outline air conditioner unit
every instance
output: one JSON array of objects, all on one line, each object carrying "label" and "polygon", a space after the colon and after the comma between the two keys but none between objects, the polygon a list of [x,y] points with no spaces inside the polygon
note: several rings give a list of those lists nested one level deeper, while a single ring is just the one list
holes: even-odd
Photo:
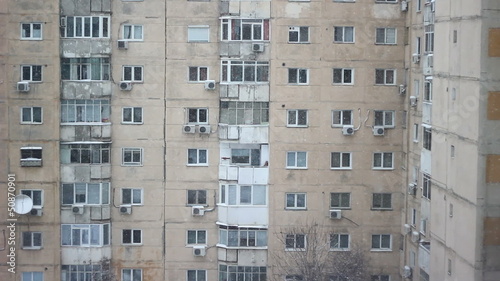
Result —
[{"label": "air conditioner unit", "polygon": [[410,266],[406,265],[403,268],[403,272],[402,277],[405,278],[411,278],[412,274],[412,268]]},{"label": "air conditioner unit", "polygon": [[402,2],[401,0],[401,11],[407,11],[408,9],[408,2],[403,0]]},{"label": "air conditioner unit", "polygon": [[210,125],[199,125],[198,130],[200,134],[209,134],[211,133],[211,129]]},{"label": "air conditioner unit", "polygon": [[412,55],[412,62],[415,64],[419,64],[420,62],[420,54],[416,54],[416,53]]},{"label": "air conditioner unit", "polygon": [[195,125],[184,125],[183,128],[183,133],[187,133],[190,134],[195,133],[196,127]]},{"label": "air conditioner unit", "polygon": [[406,85],[402,84],[400,85],[399,86],[399,94],[403,95],[404,94],[405,94],[407,88]]},{"label": "air conditioner unit", "polygon": [[411,234],[411,241],[416,243],[417,242],[420,240],[420,233],[417,231],[413,231]]},{"label": "air conditioner unit", "polygon": [[31,89],[30,88],[29,82],[25,81],[19,81],[21,82],[17,82],[17,91],[22,92],[27,92]]},{"label": "air conditioner unit", "polygon": [[405,235],[410,233],[411,231],[411,225],[407,224],[404,224],[404,228],[402,229],[404,229],[404,233]]},{"label": "air conditioner unit", "polygon": [[253,42],[252,47],[253,52],[264,52],[264,48],[265,48],[263,43],[254,43]]},{"label": "air conditioner unit", "polygon": [[42,216],[43,212],[42,209],[34,208],[30,211],[30,215],[35,216]]},{"label": "air conditioner unit", "polygon": [[132,83],[130,82],[121,81],[119,84],[120,90],[125,91],[130,91],[132,88]]},{"label": "air conditioner unit", "polygon": [[382,126],[374,126],[373,129],[373,135],[376,136],[384,136],[385,132],[385,128]]},{"label": "air conditioner unit", "polygon": [[214,90],[216,86],[216,82],[213,80],[208,80],[206,81],[205,82],[205,90]]},{"label": "air conditioner unit", "polygon": [[330,219],[340,219],[342,218],[341,211],[342,210],[329,210]]},{"label": "air conditioner unit", "polygon": [[205,256],[206,254],[206,246],[194,246],[193,249],[193,255],[196,256]]},{"label": "air conditioner unit", "polygon": [[410,102],[410,106],[412,107],[416,107],[417,105],[417,97],[415,96],[410,96],[409,100]]},{"label": "air conditioner unit", "polygon": [[61,16],[60,19],[60,27],[66,27],[67,23],[67,17],[65,16]]},{"label": "air conditioner unit", "polygon": [[342,127],[342,131],[343,135],[353,135],[355,131],[354,130],[354,126],[352,125],[345,125]]},{"label": "air conditioner unit", "polygon": [[195,216],[203,216],[205,212],[204,207],[205,206],[192,206],[192,215]]},{"label": "air conditioner unit", "polygon": [[80,215],[84,213],[84,206],[82,205],[72,205],[72,210],[73,214],[78,214]]},{"label": "air conditioner unit", "polygon": [[130,214],[132,213],[132,209],[131,205],[120,205],[119,210],[121,215],[122,214]]},{"label": "air conditioner unit", "polygon": [[119,49],[125,50],[128,49],[128,41],[126,40],[118,40],[117,43],[118,50]]},{"label": "air conditioner unit", "polygon": [[416,189],[417,191],[416,184],[414,183],[410,183],[408,186],[408,194],[411,195],[415,196],[416,194]]}]

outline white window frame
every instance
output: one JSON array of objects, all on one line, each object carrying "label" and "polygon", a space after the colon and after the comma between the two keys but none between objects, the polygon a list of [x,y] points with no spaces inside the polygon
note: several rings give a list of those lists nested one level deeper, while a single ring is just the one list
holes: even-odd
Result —
[{"label": "white window frame", "polygon": [[[221,185],[220,190],[219,197],[221,205],[232,206],[258,206],[262,207],[268,205],[268,185],[243,185],[229,184],[227,185]],[[245,198],[245,191],[250,197],[251,198]],[[250,193],[248,194],[248,190]]]},{"label": "white window frame", "polygon": [[[303,210],[307,209],[307,193],[303,192],[297,192],[293,193],[285,193],[285,209],[290,210]],[[303,206],[299,206],[299,197],[303,197],[302,201],[304,202]],[[290,198],[294,206],[290,206],[288,203]]]},{"label": "white window frame", "polygon": [[22,272],[21,279],[23,281],[44,281],[44,273],[42,272]]},{"label": "white window frame", "polygon": [[[127,269],[122,269],[121,274],[122,272],[121,281],[142,281],[143,279],[142,269],[138,269],[126,268]],[[140,274],[137,277],[136,273]]]},{"label": "white window frame", "polygon": [[424,53],[427,54],[432,54],[434,49],[434,44],[435,32],[434,25],[426,25],[424,28]]},{"label": "white window frame", "polygon": [[[334,31],[333,42],[335,43],[339,43],[350,44],[355,43],[355,28],[352,26],[334,26]],[[349,39],[346,39],[346,34],[348,35],[349,30],[352,30],[352,41],[346,41]],[[338,32],[342,32],[341,38],[338,39],[340,40],[336,40],[336,36],[334,35]]]},{"label": "white window frame", "polygon": [[[351,193],[349,192],[331,192],[330,195],[330,209],[351,209]],[[334,205],[333,202],[334,200],[339,202],[339,204],[338,205]],[[345,204],[346,199],[344,198],[344,199],[342,198],[348,196],[347,200],[347,204]],[[333,197],[337,197],[336,199]]]},{"label": "white window frame", "polygon": [[[352,168],[352,153],[350,152],[331,152],[331,158],[330,165],[330,169],[335,170],[351,170]],[[339,165],[338,166],[334,166],[334,157],[337,157],[338,154],[338,161]],[[348,155],[349,157],[348,163],[343,163],[345,162],[344,155]]]},{"label": "white window frame", "polygon": [[[305,251],[307,247],[307,235],[305,234],[299,234],[293,233],[291,234],[286,234],[285,239],[285,251]],[[303,239],[303,245],[299,245],[298,242],[298,238]],[[293,245],[289,243],[290,242],[294,243],[293,244]]]},{"label": "white window frame", "polygon": [[23,194],[28,196],[32,199],[33,203],[33,208],[40,209],[44,206],[44,190],[36,189],[21,189],[19,194]]},{"label": "white window frame", "polygon": [[[186,111],[186,116],[187,124],[208,124],[209,116],[209,112],[208,108],[187,108]],[[190,120],[191,115],[192,113],[194,118],[195,116],[197,120],[191,119]],[[203,116],[203,111],[204,113],[204,119]]]},{"label": "white window frame", "polygon": [[[83,143],[61,144],[60,150],[61,152],[61,164],[110,164],[110,143],[106,143],[91,143],[93,144]],[[78,159],[72,159],[71,154],[73,153],[78,154]],[[87,162],[81,161],[83,160]]]},{"label": "white window frame", "polygon": [[[121,188],[121,203],[125,205],[131,205],[140,206],[144,205],[144,192],[143,188]],[[130,192],[130,201],[125,199],[124,191],[125,192]],[[139,202],[136,200],[139,199]]]},{"label": "white window frame", "polygon": [[[239,166],[260,166],[261,160],[261,151],[260,147],[256,146],[252,147],[244,148],[232,148],[231,151],[231,164]],[[246,158],[248,158],[248,161],[246,161]]]},{"label": "white window frame", "polygon": [[[197,189],[199,190],[192,189],[188,189],[187,192],[186,196],[187,205],[189,206],[196,205],[200,205],[204,206],[208,205],[207,202],[207,190]],[[193,194],[194,194],[194,202],[190,202],[190,197],[191,199],[190,193]],[[200,195],[202,192],[204,195],[204,203],[203,200],[200,200]]]},{"label": "white window frame", "polygon": [[[195,82],[204,82],[208,80],[209,80],[209,67],[207,66],[189,66],[188,69],[188,81],[192,83]],[[194,79],[191,74],[196,74],[196,78]],[[203,69],[205,73],[204,75],[203,73]]]},{"label": "white window frame", "polygon": [[421,12],[422,4],[422,0],[417,0],[415,1],[416,5],[415,3],[416,7],[416,12],[418,12],[416,13]]},{"label": "white window frame", "polygon": [[416,37],[415,44],[415,53],[419,55],[421,55],[422,51],[421,53],[421,37]]},{"label": "white window frame", "polygon": [[342,127],[345,125],[352,125],[353,123],[353,111],[351,110],[332,110],[332,127]]},{"label": "white window frame", "polygon": [[375,0],[376,3],[384,3],[393,4],[398,3],[398,0]]},{"label": "white window frame", "polygon": [[432,180],[430,175],[426,173],[422,173],[422,179],[423,177],[422,186],[422,197],[427,198],[425,199],[431,200],[431,190]]},{"label": "white window frame", "polygon": [[[349,251],[350,249],[350,236],[349,234],[341,233],[333,233],[331,234],[330,235],[330,250],[333,251]],[[341,243],[346,241],[344,240],[343,242],[342,240],[343,237],[344,239],[347,237],[347,246],[343,245],[343,243]],[[336,236],[337,243],[335,245],[334,240]]]},{"label": "white window frame", "polygon": [[382,126],[385,128],[394,128],[395,126],[395,111],[391,110],[374,110],[374,126]]},{"label": "white window frame", "polygon": [[[122,66],[122,81],[129,82],[140,83],[144,82],[144,75],[143,66],[142,66],[123,65],[125,66]],[[130,74],[128,75],[126,74],[129,70]],[[137,73],[136,70],[139,70],[140,73]],[[140,77],[135,77],[138,76]]]},{"label": "white window frame", "polygon": [[[34,106],[35,107],[21,107],[20,112],[20,123],[23,124],[43,124],[43,108]],[[30,115],[25,117],[29,117],[29,121],[24,119],[25,115]],[[39,110],[40,119],[39,122],[37,116]]]},{"label": "white window frame", "polygon": [[[269,102],[235,101],[220,101],[220,110],[219,123],[231,125],[269,125]],[[237,112],[235,114],[231,112]]]},{"label": "white window frame", "polygon": [[68,81],[110,81],[110,57],[78,57],[76,58],[61,58],[61,80]]},{"label": "white window frame", "polygon": [[[307,169],[308,159],[308,153],[304,151],[288,151],[286,155],[286,168],[289,169]],[[298,165],[299,160],[305,162],[305,165]],[[305,159],[298,159],[301,155],[305,155]]]},{"label": "white window frame", "polygon": [[[29,250],[38,250],[42,248],[43,244],[43,239],[42,232],[36,231],[24,231],[26,232],[22,232],[22,249]],[[29,245],[26,245],[26,240],[29,240]],[[38,239],[35,237],[38,236]],[[38,243],[37,239],[38,240],[40,241]]]},{"label": "white window frame", "polygon": [[422,132],[423,130],[422,137],[422,148],[430,151],[432,150],[432,127],[429,126],[425,124],[422,124]]},{"label": "white window frame", "polygon": [[[309,33],[310,27],[308,26],[289,26],[288,37],[288,43],[293,44],[299,44],[310,43],[310,31]],[[296,36],[297,40],[291,40],[291,37],[295,35],[296,33]],[[303,36],[308,38],[302,38],[304,37]],[[307,34],[305,35],[303,34],[305,33]]]},{"label": "white window frame", "polygon": [[[375,44],[380,45],[396,45],[397,43],[397,29],[395,28],[389,27],[386,27],[382,28],[376,28],[376,34],[375,38],[376,38]],[[394,41],[390,41],[390,36],[393,31]],[[383,40],[379,40],[381,36],[382,38],[383,36]]]},{"label": "white window frame", "polygon": [[[44,81],[43,80],[43,66],[41,65],[21,65],[21,81],[26,81],[35,83]],[[27,76],[25,76],[25,68],[28,72]],[[39,75],[36,73],[39,72]]]},{"label": "white window frame", "polygon": [[372,210],[392,210],[392,193],[373,193],[372,196]]},{"label": "white window frame", "polygon": [[[61,247],[102,247],[111,244],[111,230],[109,222],[108,224],[61,224]],[[75,230],[79,230],[79,244],[75,245],[73,243],[75,239],[74,238]],[[95,232],[96,228],[98,231],[98,237],[94,239]],[[83,237],[87,237],[87,241],[84,245]],[[104,237],[107,228],[107,238]],[[69,230],[69,232],[65,234],[65,230]],[[97,239],[97,243],[91,241]],[[84,230],[87,234],[82,234]],[[69,242],[69,244],[66,243]]]},{"label": "white window frame", "polygon": [[423,101],[425,103],[432,104],[432,95],[433,81],[431,77],[426,77],[426,79],[424,81]]},{"label": "white window frame", "polygon": [[[208,150],[206,149],[193,149],[191,148],[187,150],[187,166],[208,166]],[[193,158],[190,157],[191,153],[191,152],[195,152],[197,157]],[[205,161],[203,162],[201,161],[203,151],[205,154],[205,158],[204,156]]]},{"label": "white window frame", "polygon": [[293,85],[308,85],[309,83],[309,69],[303,68],[288,68],[288,84]]},{"label": "white window frame", "polygon": [[[111,21],[109,16],[65,16],[66,26],[63,27],[62,38],[109,38],[111,31]],[[98,23],[97,37],[93,35],[97,32],[93,29],[95,25],[93,23],[94,19],[97,19]],[[81,29],[77,29],[76,21],[79,21]],[[84,32],[88,31],[88,33]]]},{"label": "white window frame", "polygon": [[[191,269],[186,271],[186,280],[189,281],[206,281],[207,279],[207,272],[206,270],[196,269]],[[189,276],[194,273],[194,279],[192,278],[193,276]]]},{"label": "white window frame", "polygon": [[[394,153],[392,152],[374,152],[373,155],[373,160],[372,169],[375,170],[393,170],[394,168]],[[391,164],[390,166],[386,166],[384,163],[384,161],[386,157],[390,157]],[[380,158],[380,166],[378,165],[376,165],[377,159],[378,158]]]},{"label": "white window frame", "polygon": [[[221,18],[221,35],[222,41],[269,41],[270,31],[270,19],[256,19],[234,18]],[[255,33],[255,32],[260,25],[260,38],[256,36],[259,32]],[[250,30],[250,39],[245,35]],[[243,37],[247,37],[247,39],[243,39]],[[234,31],[240,31],[238,32],[232,32]],[[265,38],[267,34],[268,38]]]},{"label": "white window frame", "polygon": [[21,153],[21,161],[26,160],[43,160],[43,151],[42,147],[21,147],[20,151]]},{"label": "white window frame", "polygon": [[414,208],[410,209],[412,210],[411,217],[411,224],[414,228],[416,226],[417,218],[417,210]]},{"label": "white window frame", "polygon": [[73,99],[69,100],[63,99],[65,100],[61,100],[61,124],[88,123],[110,123],[111,109],[110,100],[104,99],[99,99],[79,100]]},{"label": "white window frame", "polygon": [[[287,110],[287,127],[308,127],[308,110],[306,109],[289,109],[291,110]],[[304,114],[305,112],[305,124],[298,124],[301,123],[301,117],[303,117],[304,116],[300,114]]]},{"label": "white window frame", "polygon": [[[122,245],[142,245],[143,243],[143,234],[141,229],[122,229],[122,240],[121,238]],[[130,242],[127,242],[125,241],[126,237],[126,232],[131,232],[129,233],[130,237]],[[140,241],[133,241],[135,240],[135,236],[138,232]]]},{"label": "white window frame", "polygon": [[123,107],[122,110],[122,124],[143,124],[143,108],[141,107]]},{"label": "white window frame", "polygon": [[[144,39],[144,30],[143,25],[139,24],[124,24],[122,27],[122,39],[120,40],[135,41],[143,41]],[[126,29],[130,29],[129,32],[130,32],[127,37],[126,35]],[[136,30],[137,28],[139,33],[138,35],[140,34],[141,35],[136,37]]]},{"label": "white window frame", "polygon": [[[93,205],[97,206],[110,204],[110,192],[111,188],[109,182],[97,182],[87,183],[82,182],[78,183],[62,183],[61,188],[61,205],[72,205],[76,204],[85,205]],[[97,195],[98,198],[97,203],[89,203],[89,198],[91,197],[91,193],[95,196]],[[73,199],[69,202],[65,201],[66,197],[64,196],[66,192],[70,192],[67,194],[72,194]],[[78,196],[84,197],[85,200],[83,200]]]},{"label": "white window frame", "polygon": [[[186,245],[206,245],[207,243],[208,237],[207,233],[208,234],[207,230],[202,230],[190,229],[186,231]],[[190,233],[194,234],[194,242],[190,242]]]},{"label": "white window frame", "polygon": [[[223,60],[221,63],[222,70],[221,71],[221,84],[269,84],[269,61],[245,61],[227,60]],[[234,76],[240,78],[233,78],[232,71],[238,69],[237,73],[240,72],[242,76]],[[251,76],[247,77],[247,74]]]},{"label": "white window frame", "polygon": [[[375,85],[396,85],[397,78],[396,75],[396,69],[375,69]],[[381,79],[384,81],[378,81],[378,79],[377,79],[380,75],[382,75]],[[390,78],[390,77],[389,73],[392,73],[392,82]]]},{"label": "white window frame", "polygon": [[233,226],[219,225],[219,240],[217,246],[221,246],[227,248],[267,248],[268,244],[268,229],[264,228],[248,227],[237,227]]},{"label": "white window frame", "polygon": [[[371,251],[392,251],[392,235],[390,234],[372,234],[372,240]],[[384,247],[383,242],[383,238],[387,238],[388,236],[389,240],[389,247]],[[379,246],[378,247],[374,247],[373,242],[377,237]]]},{"label": "white window frame", "polygon": [[202,43],[206,43],[210,42],[210,29],[209,25],[189,25],[187,29],[187,42]]},{"label": "white window frame", "polygon": [[[122,166],[142,166],[143,164],[143,155],[144,153],[143,148],[131,147],[125,147],[127,148],[122,148]],[[135,160],[134,158],[138,152],[139,154],[139,161]],[[127,158],[130,157],[130,161],[126,161],[126,157]],[[131,155],[126,155],[131,152]]]},{"label": "white window frame", "polygon": [[418,143],[419,141],[419,124],[415,123],[413,126],[413,141],[414,143]]},{"label": "white window frame", "polygon": [[[21,40],[43,40],[43,23],[39,22],[33,22],[29,23],[21,23],[20,28],[20,36]],[[25,36],[24,30],[26,30],[26,26],[28,30],[29,28],[29,35]],[[35,30],[39,30],[39,36],[35,36]],[[37,24],[39,27],[39,29],[34,28]]]},{"label": "white window frame", "polygon": [[[332,83],[334,85],[354,85],[354,69],[350,68],[333,68],[333,72]],[[340,70],[340,82],[335,82],[337,76],[338,78],[338,75],[336,75],[336,72],[339,72]],[[347,74],[348,72],[350,73],[350,81],[347,78],[349,77]]]}]

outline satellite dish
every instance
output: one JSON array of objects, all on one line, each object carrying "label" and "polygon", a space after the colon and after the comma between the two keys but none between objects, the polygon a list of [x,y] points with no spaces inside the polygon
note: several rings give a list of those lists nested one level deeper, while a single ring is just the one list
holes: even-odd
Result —
[{"label": "satellite dish", "polygon": [[15,203],[14,207],[14,211],[19,214],[26,214],[30,212],[33,207],[33,203],[32,199],[29,196],[22,194],[15,196],[15,200],[14,203]]}]

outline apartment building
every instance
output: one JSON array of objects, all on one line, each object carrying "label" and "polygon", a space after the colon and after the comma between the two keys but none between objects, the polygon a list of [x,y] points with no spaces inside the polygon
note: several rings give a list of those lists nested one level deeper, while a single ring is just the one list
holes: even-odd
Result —
[{"label": "apartment building", "polygon": [[[28,214],[16,215],[16,273],[10,273],[6,248],[0,256],[0,280],[30,281],[149,280],[307,280],[295,268],[280,268],[279,253],[306,251],[310,237],[293,229],[317,224],[328,236],[323,242],[333,255],[341,251],[361,250],[367,260],[368,281],[422,280],[498,280],[498,200],[495,192],[497,155],[494,120],[498,119],[496,79],[499,29],[498,4],[484,0],[480,4],[463,1],[388,0],[326,1],[154,1],[62,0],[40,3],[27,0],[1,3],[2,39],[0,45],[1,144],[2,170],[15,175],[16,193],[31,197],[34,206]],[[7,200],[2,200],[0,216],[8,218]],[[9,221],[2,221],[6,241],[10,234]],[[3,177],[0,182],[7,187],[12,178]],[[466,174],[459,168],[474,162]],[[1,198],[7,198],[7,188],[3,188]]]}]

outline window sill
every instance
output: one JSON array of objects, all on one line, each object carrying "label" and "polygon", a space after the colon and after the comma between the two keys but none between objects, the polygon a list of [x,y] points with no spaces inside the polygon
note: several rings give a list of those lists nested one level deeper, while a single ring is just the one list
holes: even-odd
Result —
[{"label": "window sill", "polygon": [[337,41],[333,41],[334,44],[353,44],[356,42],[345,42]]},{"label": "window sill", "polygon": [[210,165],[206,164],[186,164],[187,167],[207,167]]},{"label": "window sill", "polygon": [[285,210],[290,211],[307,211],[307,208],[297,208],[285,207]]},{"label": "window sill", "polygon": [[352,170],[352,167],[335,168],[332,168],[331,166],[330,170],[338,170],[343,171],[341,170],[347,171]]},{"label": "window sill", "polygon": [[291,86],[307,86],[310,84],[308,83],[289,83],[286,85]]},{"label": "window sill", "polygon": [[268,246],[251,246],[247,247],[239,246],[229,246],[222,244],[216,244],[216,247],[221,248],[232,250],[240,250],[238,249],[245,250],[253,250],[251,249],[260,250],[267,250],[268,248]]},{"label": "window sill", "polygon": [[371,208],[371,211],[393,211],[393,209],[391,208]]},{"label": "window sill", "polygon": [[285,247],[285,251],[292,252],[304,252],[307,250],[303,248],[301,248],[297,249],[293,248],[294,249],[286,248]]},{"label": "window sill", "polygon": [[122,243],[122,246],[129,247],[129,246],[134,247],[143,246],[143,244],[142,243],[138,244],[126,244]]},{"label": "window sill", "polygon": [[286,167],[287,170],[306,170],[309,168],[305,167]]},{"label": "window sill", "polygon": [[237,81],[231,82],[223,81],[218,84],[220,85],[268,85],[269,83],[269,81],[259,82],[251,82]]},{"label": "window sill", "polygon": [[374,86],[396,86],[396,84],[374,84]]},{"label": "window sill", "polygon": [[[122,125],[142,125],[145,123],[141,122],[121,122]],[[111,124],[110,122],[109,124]]]},{"label": "window sill", "polygon": [[44,123],[40,123],[28,122],[22,122],[19,124],[24,125],[41,125]]},{"label": "window sill", "polygon": [[303,44],[311,44],[311,42],[286,42],[289,44],[300,44],[298,45]]},{"label": "window sill", "polygon": [[372,168],[372,170],[385,171],[391,171],[395,169],[393,168],[374,168],[376,167]]},{"label": "window sill", "polygon": [[354,83],[332,83],[332,86],[354,86]]},{"label": "window sill", "polygon": [[65,123],[60,123],[61,126],[75,125],[76,126],[85,125],[90,126],[88,125],[96,126],[100,126],[111,125],[111,122],[63,122]]},{"label": "window sill", "polygon": [[389,46],[387,45],[392,46],[397,46],[397,43],[377,43],[376,41],[375,45],[376,45]]},{"label": "window sill", "polygon": [[339,249],[335,248],[330,248],[330,250],[328,251],[335,252],[343,252],[350,251],[350,248],[337,248]]},{"label": "window sill", "polygon": [[369,251],[374,252],[392,252],[392,249],[372,249]]},{"label": "window sill", "polygon": [[334,207],[330,206],[330,210],[351,210],[351,207]]},{"label": "window sill", "polygon": [[143,166],[142,162],[141,164],[126,164],[122,163],[121,166],[124,167],[141,167]]},{"label": "window sill", "polygon": [[44,39],[42,38],[20,38],[21,41],[41,41]]},{"label": "window sill", "polygon": [[34,251],[35,250],[42,250],[43,247],[39,246],[41,247],[21,247],[22,250]]},{"label": "window sill", "polygon": [[287,128],[307,128],[310,126],[306,125],[287,125]]}]

